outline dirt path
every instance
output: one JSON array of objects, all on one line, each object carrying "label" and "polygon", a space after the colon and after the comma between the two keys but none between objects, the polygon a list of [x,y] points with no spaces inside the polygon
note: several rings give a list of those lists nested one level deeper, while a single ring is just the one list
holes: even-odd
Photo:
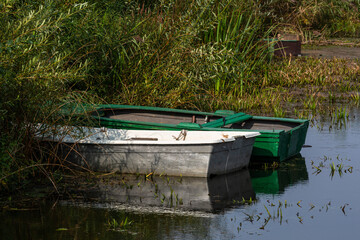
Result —
[{"label": "dirt path", "polygon": [[334,58],[334,57],[338,58],[342,58],[355,59],[360,58],[360,48],[358,47],[335,46],[322,46],[307,48],[309,47],[304,46],[301,51],[301,55],[304,56],[310,56],[324,58]]}]

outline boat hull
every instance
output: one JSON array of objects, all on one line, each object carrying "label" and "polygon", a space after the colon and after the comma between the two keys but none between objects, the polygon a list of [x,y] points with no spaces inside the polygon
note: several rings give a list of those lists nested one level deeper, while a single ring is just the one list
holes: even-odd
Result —
[{"label": "boat hull", "polygon": [[[66,137],[56,137],[53,139],[47,138],[42,140],[52,147],[52,152],[56,152],[62,161],[97,172],[113,172],[139,174],[147,174],[151,173],[159,175],[164,174],[174,176],[208,177],[214,175],[219,175],[233,172],[245,168],[249,165],[252,150],[256,134],[254,137],[242,136],[237,136],[232,140],[226,140],[205,143],[197,142],[188,143],[179,141],[171,143],[152,141],[101,141],[104,138],[93,135],[93,139],[89,140],[70,140]],[[107,135],[106,134],[98,130],[97,134]],[[206,133],[201,132],[205,137]],[[196,134],[194,131],[190,134]],[[94,139],[99,139],[99,141],[93,140]],[[109,131],[117,131],[113,129]]]},{"label": "boat hull", "polygon": [[[266,162],[273,161],[283,161],[291,158],[299,154],[302,148],[305,143],[309,122],[308,120],[282,118],[262,117],[254,116],[251,121],[255,122],[260,126],[253,128],[258,130],[262,135],[257,136],[254,145],[252,155],[252,160],[257,161],[262,161]],[[235,126],[232,129],[241,130]],[[269,128],[269,130],[263,129],[258,128]],[[282,128],[278,126],[282,124]],[[245,128],[244,130],[250,130]]]}]

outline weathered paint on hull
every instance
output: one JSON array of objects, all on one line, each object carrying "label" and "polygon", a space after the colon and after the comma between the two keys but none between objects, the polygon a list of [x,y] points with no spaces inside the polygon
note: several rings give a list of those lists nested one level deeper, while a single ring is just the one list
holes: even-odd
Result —
[{"label": "weathered paint on hull", "polygon": [[198,144],[196,145],[164,145],[158,146],[143,144],[145,145],[110,145],[77,143],[72,145],[64,144],[59,144],[58,152],[61,154],[61,158],[66,158],[68,161],[97,172],[109,172],[132,173],[146,174],[153,173],[158,175],[163,174],[174,176],[182,176],[205,177],[233,172],[245,168],[249,165],[252,149],[255,138],[247,138],[241,137],[232,142],[219,143],[211,145]]}]

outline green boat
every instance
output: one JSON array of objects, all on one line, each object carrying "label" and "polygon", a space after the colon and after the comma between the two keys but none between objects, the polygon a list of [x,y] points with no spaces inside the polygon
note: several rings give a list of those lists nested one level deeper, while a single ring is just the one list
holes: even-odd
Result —
[{"label": "green boat", "polygon": [[309,122],[308,120],[280,118],[253,116],[243,113],[236,113],[232,111],[224,110],[217,111],[213,113],[187,110],[140,106],[120,105],[109,104],[107,105],[95,105],[90,113],[91,118],[95,121],[97,126],[119,129],[182,130],[180,129],[195,130],[212,131],[216,130],[239,131],[239,130],[260,132],[262,134],[256,138],[252,154],[252,159],[264,161],[282,161],[290,158],[299,153],[305,142]]}]

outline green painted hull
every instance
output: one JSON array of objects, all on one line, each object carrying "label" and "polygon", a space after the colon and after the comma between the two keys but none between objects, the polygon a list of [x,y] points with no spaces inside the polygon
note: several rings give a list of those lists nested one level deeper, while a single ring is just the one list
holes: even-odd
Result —
[{"label": "green painted hull", "polygon": [[[278,131],[266,130],[260,130],[261,135],[257,137],[254,145],[253,150],[252,157],[258,159],[256,160],[270,161],[274,158],[280,161],[288,159],[300,153],[302,147],[305,143],[309,122],[308,120],[289,119],[283,118],[276,118],[278,121],[287,122],[291,121],[299,123],[299,125],[289,130]],[[260,119],[266,121],[271,121],[276,119],[269,117],[260,117],[254,116],[253,119]]]},{"label": "green painted hull", "polygon": [[[214,113],[174,109],[152,107],[121,105],[114,105],[98,105],[93,109],[92,116],[98,126],[121,129],[130,129],[173,130],[182,130],[180,129],[195,130],[214,131],[226,129],[228,131],[256,131],[262,133],[256,139],[253,149],[252,156],[253,160],[268,161],[282,161],[291,158],[300,152],[303,145],[304,145],[309,124],[309,120],[279,118],[252,116],[242,113],[235,113],[231,111],[218,111]],[[123,111],[128,113],[135,112],[158,114],[158,120],[148,121],[138,121],[135,117],[129,119],[111,118],[117,114],[117,111]],[[261,125],[261,129],[251,128],[243,128],[240,123],[250,122],[254,125]],[[174,115],[171,117],[178,118],[182,117],[182,122],[161,121],[169,115]],[[195,123],[190,120],[191,118],[196,119],[200,119],[199,123]],[[286,129],[278,128],[276,126],[286,125]],[[107,116],[110,111],[114,115]],[[206,123],[205,119],[212,119]]]}]

